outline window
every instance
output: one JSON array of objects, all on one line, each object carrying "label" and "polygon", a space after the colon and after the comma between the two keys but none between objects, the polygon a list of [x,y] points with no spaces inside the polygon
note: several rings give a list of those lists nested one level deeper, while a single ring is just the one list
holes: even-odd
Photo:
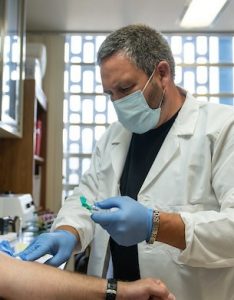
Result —
[{"label": "window", "polygon": [[[101,136],[109,124],[116,120],[116,115],[112,105],[106,96],[102,94],[102,88],[99,67],[95,64],[97,51],[101,43],[105,39],[106,35],[102,34],[68,34],[65,41],[65,60],[64,83],[64,111],[63,120],[64,124],[63,137],[63,198],[69,195],[78,184],[82,175],[89,167],[91,155],[96,142]],[[175,82],[195,95],[199,101],[207,101],[232,105],[234,104],[234,38],[230,35],[224,35],[202,34],[203,35],[191,34],[187,35],[166,33],[165,36],[171,46],[176,62],[176,73]]]},{"label": "window", "polygon": [[176,76],[175,80],[178,85],[182,86],[195,96],[198,100],[234,105],[234,37],[225,35],[167,35],[167,36],[168,41],[171,46],[176,63]]},{"label": "window", "polygon": [[84,35],[67,35],[65,43],[65,60],[64,83],[64,109],[63,120],[64,124],[63,135],[63,198],[69,195],[72,191],[74,187],[78,185],[81,176],[89,166],[92,151],[96,142],[104,132],[109,124],[116,120],[114,108],[103,92],[99,70],[99,67],[95,64],[97,51],[100,45],[105,38],[105,35]]}]

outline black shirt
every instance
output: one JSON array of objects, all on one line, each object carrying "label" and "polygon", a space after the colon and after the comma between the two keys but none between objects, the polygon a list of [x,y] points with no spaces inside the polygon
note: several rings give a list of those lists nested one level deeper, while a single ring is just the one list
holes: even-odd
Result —
[{"label": "black shirt", "polygon": [[[172,118],[162,125],[143,134],[139,134],[133,133],[127,156],[120,181],[120,191],[122,196],[128,196],[136,200],[137,200],[137,196],[146,177],[166,137],[178,114],[178,111]],[[119,280],[132,281],[140,279],[140,274],[138,258],[138,250],[137,245],[135,245],[128,247],[118,245],[111,237],[110,240],[110,248],[113,262],[114,278]]]}]

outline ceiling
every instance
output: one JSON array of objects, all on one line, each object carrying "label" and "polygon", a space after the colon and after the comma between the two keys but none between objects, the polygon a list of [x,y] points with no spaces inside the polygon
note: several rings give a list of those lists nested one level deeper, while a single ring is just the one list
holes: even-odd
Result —
[{"label": "ceiling", "polygon": [[[123,26],[133,23],[143,23],[153,27],[160,31],[186,31],[179,26],[178,21],[182,15],[186,6],[190,0],[98,0],[27,0],[27,31],[68,32],[74,31],[111,31]],[[234,14],[234,0],[229,0],[224,8],[211,27],[201,29],[200,31],[234,31],[233,12]]]}]

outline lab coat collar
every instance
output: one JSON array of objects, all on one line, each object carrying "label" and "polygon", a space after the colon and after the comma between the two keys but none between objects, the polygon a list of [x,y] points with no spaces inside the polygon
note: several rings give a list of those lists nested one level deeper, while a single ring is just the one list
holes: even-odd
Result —
[{"label": "lab coat collar", "polygon": [[198,116],[199,108],[199,102],[195,99],[188,93],[187,93],[185,101],[176,119],[165,140],[152,166],[139,192],[139,195],[154,181],[158,178],[163,171],[167,169],[167,168],[176,156],[180,155],[180,140],[179,136],[191,136],[194,132]]},{"label": "lab coat collar", "polygon": [[124,165],[128,151],[132,135],[132,133],[127,130],[119,123],[118,124],[119,130],[115,137],[113,138],[112,143],[111,154],[110,152],[113,169],[115,173],[117,180],[118,181],[119,181]]},{"label": "lab coat collar", "polygon": [[199,108],[200,105],[201,107],[201,102],[200,102],[194,98],[191,94],[187,92],[185,101],[176,119],[174,124],[175,134],[179,136],[188,135],[188,136],[193,134],[194,132],[198,116]]}]

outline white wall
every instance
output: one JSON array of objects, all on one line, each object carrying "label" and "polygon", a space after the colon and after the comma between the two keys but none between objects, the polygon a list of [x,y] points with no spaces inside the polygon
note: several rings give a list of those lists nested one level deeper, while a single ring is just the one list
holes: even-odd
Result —
[{"label": "white wall", "polygon": [[63,119],[63,98],[64,100],[63,87],[64,61],[64,36],[59,34],[31,34],[27,36],[27,42],[39,42],[45,44],[47,51],[47,67],[45,76],[43,80],[43,89],[47,97],[48,102],[47,129],[47,154],[46,187],[46,207],[55,212],[57,212],[61,206],[62,194],[62,162],[63,150],[62,141]]}]

